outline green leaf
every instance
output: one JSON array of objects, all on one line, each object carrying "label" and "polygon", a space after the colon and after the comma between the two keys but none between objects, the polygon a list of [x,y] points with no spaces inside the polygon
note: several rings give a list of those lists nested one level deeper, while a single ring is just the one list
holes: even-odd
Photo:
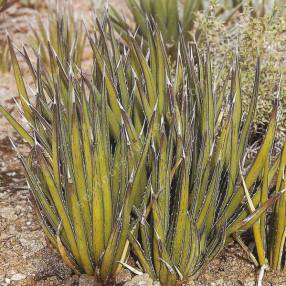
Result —
[{"label": "green leaf", "polygon": [[28,122],[32,123],[33,125],[33,116],[32,112],[30,108],[30,104],[28,94],[26,90],[26,88],[21,72],[18,60],[17,60],[15,52],[10,38],[8,36],[8,41],[10,52],[13,69],[16,82],[21,103],[23,110],[24,115]]}]

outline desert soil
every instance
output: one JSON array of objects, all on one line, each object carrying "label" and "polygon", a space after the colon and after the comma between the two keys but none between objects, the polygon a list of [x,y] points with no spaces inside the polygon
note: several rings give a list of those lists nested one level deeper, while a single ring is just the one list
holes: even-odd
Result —
[{"label": "desert soil", "polygon": [[[93,279],[84,275],[78,277],[64,265],[59,257],[46,241],[33,211],[31,204],[23,170],[20,164],[15,151],[11,146],[9,136],[15,142],[21,152],[27,153],[27,148],[2,116],[0,116],[0,286],[16,285],[20,286],[36,286],[63,285],[68,286],[75,285],[86,286],[93,285]],[[211,285],[216,286],[229,285],[240,285],[251,286],[257,284],[258,271],[236,244],[231,244],[215,260],[210,263],[194,281],[188,283],[187,285]],[[10,13],[7,29],[17,45],[20,46],[28,40],[30,31],[29,25],[33,25],[38,12],[43,18],[46,12],[44,8],[37,10],[29,8],[14,8]],[[4,105],[7,109],[16,113],[14,99],[17,99],[17,92],[12,73],[0,74],[0,104]],[[133,277],[128,271],[122,271],[117,280],[117,285],[133,286],[138,285],[160,285],[152,282],[146,275]],[[286,285],[286,275],[267,272],[262,285]],[[81,0],[72,4],[83,13],[89,14],[88,6],[84,7]],[[122,2],[117,0],[111,2],[124,9]]]}]

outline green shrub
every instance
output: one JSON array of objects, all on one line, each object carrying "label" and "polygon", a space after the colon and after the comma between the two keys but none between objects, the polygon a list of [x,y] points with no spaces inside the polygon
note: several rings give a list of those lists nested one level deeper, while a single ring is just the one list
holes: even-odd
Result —
[{"label": "green shrub", "polygon": [[[219,18],[215,17],[215,12],[218,7],[213,5],[212,13],[208,14],[204,13],[200,13],[197,17],[196,26],[200,27],[201,31],[201,37],[199,42],[199,46],[203,47],[207,44],[214,59],[214,70],[220,70],[222,66],[227,67],[231,63],[233,55],[239,46],[238,50],[240,58],[242,88],[243,110],[246,111],[251,100],[252,82],[254,78],[251,72],[255,66],[255,58],[258,53],[261,60],[261,72],[259,94],[257,106],[257,111],[254,120],[254,127],[257,133],[261,133],[256,137],[261,137],[265,129],[266,124],[268,120],[268,116],[271,111],[273,101],[276,97],[280,76],[285,74],[284,60],[285,44],[285,31],[286,25],[283,8],[276,10],[275,14],[266,15],[262,17],[252,17],[252,8],[245,8],[244,12],[240,14],[235,22],[225,25]],[[280,107],[278,121],[278,130],[277,134],[280,142],[280,147],[285,135],[286,99],[283,85],[279,100]],[[226,67],[225,74],[228,72]]]}]

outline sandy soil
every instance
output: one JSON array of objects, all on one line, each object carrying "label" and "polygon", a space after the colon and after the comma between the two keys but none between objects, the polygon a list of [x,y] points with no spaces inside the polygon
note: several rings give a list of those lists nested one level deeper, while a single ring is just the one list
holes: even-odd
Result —
[{"label": "sandy soil", "polygon": [[[11,146],[8,136],[14,140],[21,151],[25,153],[28,150],[2,116],[0,116],[0,282],[1,286],[15,285],[22,286],[75,285],[84,286],[93,285],[93,279],[84,275],[78,277],[65,267],[58,256],[49,246],[37,222],[31,205],[23,171],[20,165],[15,152]],[[249,286],[256,285],[257,271],[237,245],[231,243],[220,256],[208,265],[196,280],[188,283],[188,285],[242,285]],[[28,38],[29,24],[33,22],[37,12],[29,9],[14,11],[18,16],[8,28],[16,43],[20,44]],[[0,74],[0,102],[11,111],[16,111],[13,98],[18,97],[12,73]],[[146,275],[133,277],[129,272],[125,271],[119,275],[117,284],[126,286],[139,285],[154,285]],[[267,273],[263,285],[286,285],[286,276]],[[88,13],[88,6],[84,6],[79,0],[73,5],[83,13]],[[112,1],[119,7],[124,8],[119,1]],[[44,16],[45,10],[39,12]]]}]

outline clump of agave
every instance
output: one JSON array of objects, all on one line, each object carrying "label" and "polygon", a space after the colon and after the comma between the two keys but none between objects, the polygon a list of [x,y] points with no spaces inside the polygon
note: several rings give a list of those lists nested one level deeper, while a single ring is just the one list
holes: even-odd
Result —
[{"label": "clump of agave", "polygon": [[[137,31],[136,37],[140,43],[143,39],[148,42],[149,28],[151,22],[151,27],[155,23],[162,35],[163,39],[166,44],[168,54],[172,55],[173,58],[176,59],[176,48],[182,37],[186,41],[194,41],[198,40],[200,33],[200,29],[196,29],[194,24],[196,23],[197,13],[201,10],[205,10],[206,12],[210,9],[208,1],[196,0],[159,0],[155,1],[149,0],[127,0],[126,3],[132,15]],[[239,0],[240,1],[226,1],[229,5],[224,4],[219,6],[222,8],[217,11],[216,16],[220,18],[226,24],[232,17],[243,5],[243,1]],[[111,18],[114,26],[121,36],[126,39],[128,31],[130,31],[132,25],[128,25],[123,17],[111,6]]]},{"label": "clump of agave", "polygon": [[33,46],[36,51],[40,46],[40,51],[41,57],[46,67],[48,67],[50,63],[50,58],[49,54],[51,50],[49,46],[56,52],[58,58],[63,64],[65,68],[70,67],[70,61],[75,66],[80,67],[81,65],[82,59],[86,41],[86,35],[82,23],[76,20],[74,13],[70,7],[66,5],[61,8],[65,11],[62,14],[57,11],[51,10],[48,13],[48,18],[47,20],[48,24],[46,29],[45,21],[43,21],[39,15],[37,18],[37,26],[33,30],[34,37],[33,38]]},{"label": "clump of agave", "polygon": [[[169,72],[168,66],[163,57],[161,66],[157,63],[154,73],[153,86],[161,79],[165,96],[163,110],[167,110],[167,116],[161,118],[157,144],[152,144],[152,168],[149,186],[150,198],[145,205],[143,215],[138,218],[138,234],[137,238],[131,233],[129,237],[133,250],[144,270],[154,279],[158,278],[163,285],[176,285],[177,281],[192,276],[221,250],[226,240],[238,231],[247,229],[257,218],[280,195],[274,196],[269,202],[268,197],[258,208],[258,201],[254,202],[256,209],[248,219],[248,210],[241,204],[244,197],[244,188],[240,184],[239,166],[244,157],[252,119],[255,112],[259,81],[259,62],[258,60],[252,99],[246,118],[242,121],[241,91],[238,59],[232,68],[230,88],[225,78],[225,86],[219,87],[212,72],[209,54],[202,57],[195,47],[186,47],[183,42],[178,54],[177,67],[174,78]],[[245,178],[247,187],[254,186],[262,170],[272,145],[275,132],[277,107],[274,107],[268,129],[261,147]],[[152,56],[159,57],[165,54],[162,42],[155,40],[150,46],[155,46],[156,53],[150,51],[151,57],[150,61],[156,61]],[[254,197],[261,196],[261,190],[256,190]],[[142,54],[134,48],[139,61]],[[142,99],[142,107],[148,106]],[[153,93],[146,97],[151,99]],[[275,166],[270,170],[273,174]],[[152,74],[151,67],[148,72]]]},{"label": "clump of agave", "polygon": [[[244,190],[239,178],[239,165],[245,154],[249,132],[257,101],[259,80],[259,60],[257,66],[252,99],[247,115],[242,121],[240,74],[237,58],[223,86],[217,85],[218,75],[213,75],[209,53],[201,54],[196,47],[182,40],[178,48],[176,70],[169,61],[163,38],[157,28],[148,30],[148,46],[150,50],[146,55],[132,35],[125,39],[128,46],[122,46],[114,37],[112,26],[107,18],[101,23],[97,22],[97,33],[87,35],[94,54],[94,64],[90,78],[69,68],[75,64],[75,57],[70,57],[67,67],[67,59],[58,55],[56,49],[48,41],[49,69],[45,65],[45,60],[39,55],[34,66],[25,50],[23,54],[33,76],[36,89],[35,96],[31,99],[28,94],[14,50],[10,41],[11,57],[20,99],[22,113],[28,122],[31,130],[26,129],[1,106],[0,110],[19,133],[31,146],[30,156],[26,159],[19,155],[25,169],[37,212],[44,231],[67,265],[75,271],[92,275],[104,283],[110,283],[122,266],[127,264],[131,249],[134,256],[140,263],[142,270],[165,285],[173,285],[194,275],[220,251],[229,237],[240,230],[249,228],[280,196],[279,192],[259,205],[255,198],[261,196],[261,189],[255,190],[254,199],[255,211],[249,215],[243,203]],[[275,132],[277,110],[275,106],[264,141],[245,178],[245,184],[249,189],[254,186],[262,171],[272,145]],[[66,38],[63,30],[59,30],[58,38],[64,42]]]},{"label": "clump of agave", "polygon": [[[49,51],[51,66],[51,73],[44,68],[40,54],[35,67],[25,51],[23,55],[34,77],[37,90],[33,105],[27,91],[11,41],[9,41],[12,61],[22,107],[22,111],[31,128],[31,132],[26,131],[2,106],[1,111],[16,129],[31,146],[31,154],[27,160],[20,156],[27,174],[27,178],[44,231],[63,258],[67,265],[77,272],[97,275],[98,279],[106,283],[117,273],[121,266],[120,262],[125,263],[129,253],[127,237],[133,222],[131,213],[134,205],[140,209],[140,202],[146,191],[147,171],[147,156],[155,126],[155,119],[144,125],[144,129],[140,134],[134,131],[129,112],[133,113],[136,105],[130,104],[134,75],[126,72],[124,62],[120,62],[119,47],[112,36],[113,49],[102,54],[98,51],[105,46],[105,33],[98,38],[90,36],[90,41],[94,50],[96,61],[93,70],[93,77],[90,81],[82,75],[76,75],[65,70],[54,49],[49,44]],[[114,79],[118,80],[121,90],[117,90]],[[111,51],[114,57],[108,56]],[[98,23],[98,29],[103,29]],[[132,70],[128,64],[129,73]]]},{"label": "clump of agave", "polygon": [[[135,22],[140,29],[140,33],[147,39],[149,29],[146,20],[146,16],[150,19],[153,18],[162,34],[164,41],[170,45],[176,46],[183,34],[188,39],[192,39],[191,32],[194,22],[196,12],[203,7],[203,1],[199,0],[194,1],[190,0],[185,1],[171,0],[164,1],[164,0],[153,1],[147,0],[128,0],[126,2],[134,18]],[[117,27],[119,27],[121,32],[128,30],[128,26],[125,21],[115,9],[113,9],[113,19]]]}]

